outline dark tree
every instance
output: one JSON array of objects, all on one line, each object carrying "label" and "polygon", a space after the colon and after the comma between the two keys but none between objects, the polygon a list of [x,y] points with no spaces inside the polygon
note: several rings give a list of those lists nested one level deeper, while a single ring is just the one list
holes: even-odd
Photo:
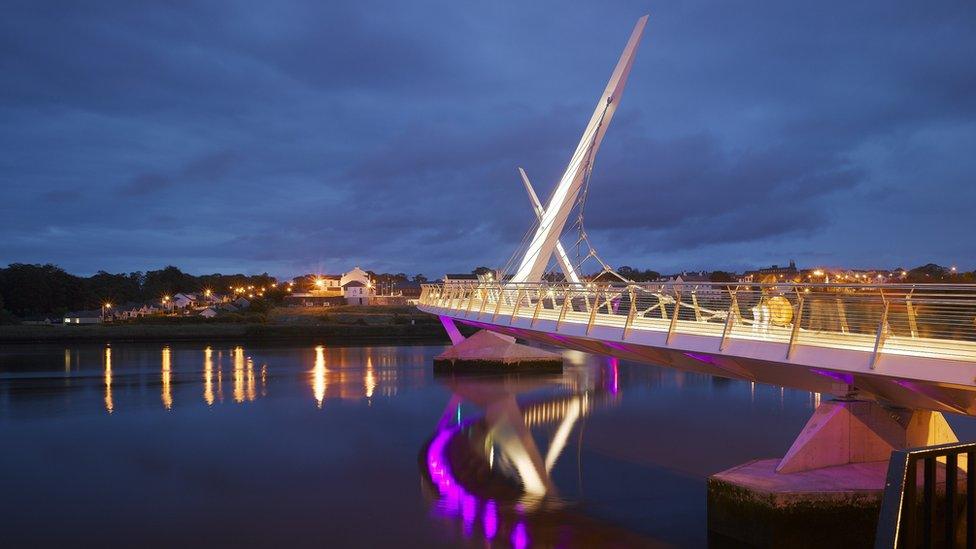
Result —
[{"label": "dark tree", "polygon": [[0,270],[0,292],[4,295],[7,309],[16,315],[22,317],[53,312],[62,313],[72,309],[79,309],[85,306],[85,297],[83,293],[83,281],[78,277],[71,275],[54,265],[11,264],[5,269]]},{"label": "dark tree", "polygon": [[906,278],[907,282],[923,283],[940,282],[947,278],[950,273],[949,269],[933,263],[930,263],[910,270]]},{"label": "dark tree", "polygon": [[709,280],[712,282],[734,282],[737,280],[731,273],[723,271],[713,271],[709,276]]}]

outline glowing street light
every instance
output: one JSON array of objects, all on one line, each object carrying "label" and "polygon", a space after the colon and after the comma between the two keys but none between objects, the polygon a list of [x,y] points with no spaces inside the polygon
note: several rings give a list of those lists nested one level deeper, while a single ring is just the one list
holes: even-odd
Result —
[{"label": "glowing street light", "polygon": [[321,277],[317,277],[314,280],[314,286],[320,289],[323,289],[325,285],[325,280]]}]

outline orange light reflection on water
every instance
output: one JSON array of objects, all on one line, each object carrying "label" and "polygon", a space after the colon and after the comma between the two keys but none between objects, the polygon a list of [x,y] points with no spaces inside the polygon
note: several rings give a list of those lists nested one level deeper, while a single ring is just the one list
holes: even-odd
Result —
[{"label": "orange light reflection on water", "polygon": [[315,347],[315,361],[312,376],[313,392],[318,408],[322,409],[326,391],[326,372],[324,346],[320,345]]},{"label": "orange light reflection on water", "polygon": [[245,380],[244,381],[245,372],[244,374],[245,361],[243,348],[238,346],[233,350],[233,393],[234,401],[238,403],[243,403],[245,397],[244,386]]},{"label": "orange light reflection on water", "polygon": [[173,404],[173,400],[171,388],[171,351],[168,346],[164,346],[162,350],[161,386],[161,399],[165,409],[170,410]]},{"label": "orange light reflection on water", "polygon": [[114,405],[112,393],[112,365],[111,348],[106,346],[104,356],[104,385],[105,389],[104,404],[106,410],[110,415],[114,409]]},{"label": "orange light reflection on water", "polygon": [[208,406],[212,406],[215,400],[213,386],[213,367],[212,350],[209,346],[204,349],[204,399]]}]

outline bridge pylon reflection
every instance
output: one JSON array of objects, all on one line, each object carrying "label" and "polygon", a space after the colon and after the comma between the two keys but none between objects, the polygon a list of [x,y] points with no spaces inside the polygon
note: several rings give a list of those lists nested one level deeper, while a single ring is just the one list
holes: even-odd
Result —
[{"label": "bridge pylon reflection", "polygon": [[[599,409],[615,405],[620,396],[617,387],[617,362],[612,360],[606,362],[595,378],[589,369],[568,370],[564,375],[444,376],[441,380],[452,392],[432,438],[422,451],[422,474],[438,515],[459,522],[464,536],[507,540],[514,546],[526,546],[529,540],[547,545],[555,542],[570,529],[579,529],[571,537],[584,542],[590,535],[594,544],[600,538],[630,540],[633,535],[582,515],[573,503],[562,499],[551,475],[574,433],[580,433],[580,422]],[[538,441],[548,432],[548,443],[540,447]],[[472,412],[462,415],[462,406]]]}]

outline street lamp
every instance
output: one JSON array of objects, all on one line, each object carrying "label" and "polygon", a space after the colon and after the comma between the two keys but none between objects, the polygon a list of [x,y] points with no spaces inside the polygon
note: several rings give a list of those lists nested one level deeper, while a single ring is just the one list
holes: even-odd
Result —
[{"label": "street lamp", "polygon": [[105,319],[105,314],[107,309],[111,309],[112,305],[110,302],[105,302],[107,303],[103,303],[101,313],[103,323]]}]

